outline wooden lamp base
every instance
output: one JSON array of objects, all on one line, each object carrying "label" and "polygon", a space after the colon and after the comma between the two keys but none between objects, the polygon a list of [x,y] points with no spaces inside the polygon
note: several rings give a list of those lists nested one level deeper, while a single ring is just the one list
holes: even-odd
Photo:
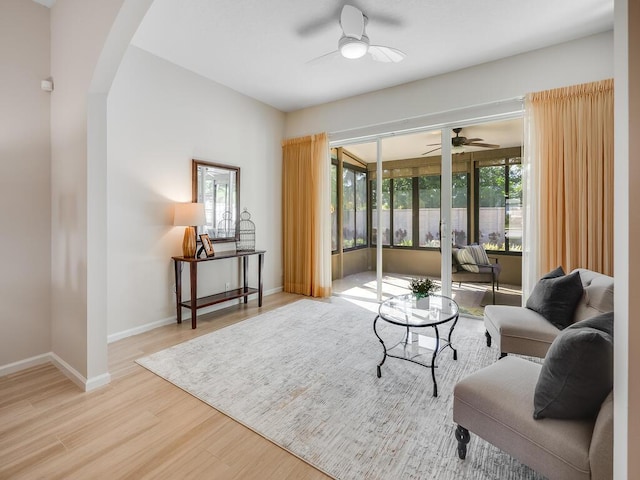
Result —
[{"label": "wooden lamp base", "polygon": [[195,257],[196,251],[196,240],[195,231],[192,226],[187,226],[185,230],[182,247],[183,252],[183,256],[187,258],[191,258]]}]

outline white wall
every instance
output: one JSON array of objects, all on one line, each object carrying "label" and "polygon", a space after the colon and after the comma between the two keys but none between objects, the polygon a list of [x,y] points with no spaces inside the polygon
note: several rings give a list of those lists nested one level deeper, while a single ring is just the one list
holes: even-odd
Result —
[{"label": "white wall", "polygon": [[[163,60],[135,47],[129,47],[108,96],[107,234],[108,302],[108,334],[113,335],[176,317],[172,256],[180,255],[184,227],[172,227],[173,203],[191,201],[191,158],[238,166],[241,168],[241,206],[249,210],[256,225],[256,248],[265,250],[264,287],[266,291],[282,287],[281,230],[281,142],[284,135],[284,113]],[[224,290],[224,282],[238,282],[238,260],[224,260],[199,267],[199,285],[200,295]],[[250,259],[250,285],[256,283],[256,259]],[[188,296],[187,281],[183,292]]]},{"label": "white wall", "polygon": [[637,148],[633,148],[640,133],[640,93],[637,87],[640,82],[640,32],[637,27],[640,22],[640,4],[633,1],[615,0],[615,65],[616,69],[615,78],[615,214],[614,263],[616,283],[615,306],[616,321],[614,396],[614,479],[640,479],[640,433],[640,350],[638,346],[640,342],[640,299],[637,294],[640,287],[640,275],[637,268],[640,261],[640,256],[635,248],[640,232],[640,210],[634,207],[640,200],[640,153]]},{"label": "white wall", "polygon": [[0,262],[2,269],[0,286],[0,367],[48,353],[51,347],[50,312],[50,143],[49,138],[50,120],[50,94],[41,90],[40,81],[50,76],[49,10],[33,2],[21,0],[1,0],[0,5],[0,144]]},{"label": "white wall", "polygon": [[[530,92],[604,79],[613,77],[613,35],[611,31],[601,34],[430,78],[290,113],[286,117],[286,137],[290,138],[323,131],[333,133],[366,127],[363,133],[376,133],[421,125],[419,116],[432,115],[429,121],[441,122],[439,113],[512,99]],[[348,133],[339,133],[330,137],[350,138]],[[398,125],[377,127],[373,126],[398,121]],[[451,121],[467,119],[461,116],[457,119],[455,115],[446,117]],[[484,108],[478,108],[478,112],[482,113]]]},{"label": "white wall", "polygon": [[114,0],[87,2],[83,0],[57,0],[51,11],[51,73],[56,86],[51,98],[51,282],[52,291],[51,314],[52,351],[66,373],[80,385],[100,376],[108,382],[106,338],[93,338],[94,325],[101,320],[89,318],[87,295],[87,240],[88,236],[87,215],[88,196],[97,194],[88,191],[87,144],[87,115],[90,86],[107,37],[124,1]]}]

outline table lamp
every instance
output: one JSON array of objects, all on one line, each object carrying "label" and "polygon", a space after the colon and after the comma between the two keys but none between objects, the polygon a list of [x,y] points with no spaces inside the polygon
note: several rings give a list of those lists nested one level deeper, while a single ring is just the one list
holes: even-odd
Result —
[{"label": "table lamp", "polygon": [[205,216],[204,204],[200,203],[176,203],[174,213],[174,226],[186,226],[182,247],[184,257],[195,257],[196,251],[196,234],[194,226],[203,225],[206,223]]}]

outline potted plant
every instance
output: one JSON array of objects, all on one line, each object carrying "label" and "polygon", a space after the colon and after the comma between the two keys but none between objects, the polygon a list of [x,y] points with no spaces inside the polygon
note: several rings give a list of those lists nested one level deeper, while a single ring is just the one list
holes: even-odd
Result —
[{"label": "potted plant", "polygon": [[436,284],[432,280],[428,278],[422,279],[412,279],[410,283],[410,287],[415,297],[418,299],[430,296],[436,289]]}]

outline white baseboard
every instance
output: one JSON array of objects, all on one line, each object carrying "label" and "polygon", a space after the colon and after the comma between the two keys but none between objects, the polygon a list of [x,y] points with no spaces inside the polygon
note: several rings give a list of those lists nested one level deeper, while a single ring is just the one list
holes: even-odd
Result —
[{"label": "white baseboard", "polygon": [[[79,387],[84,391],[90,391],[108,384],[111,378],[109,372],[87,379],[70,365],[56,354],[52,352],[48,352],[22,360],[0,366],[0,377],[12,374],[28,368],[48,363],[52,363]],[[172,316],[167,318],[110,335],[107,340],[110,343],[166,325],[176,323],[176,317]],[[229,307],[232,301],[222,304],[214,305],[210,307],[199,309],[199,314],[204,314]],[[284,291],[282,286],[263,292],[264,297]],[[236,299],[234,303],[239,304],[242,299]],[[186,320],[183,316],[183,322]]]},{"label": "white baseboard", "polygon": [[87,379],[84,389],[87,392],[91,391],[106,385],[110,383],[111,377],[108,372],[103,374]]},{"label": "white baseboard", "polygon": [[[167,325],[176,323],[176,315],[152,322],[129,329],[108,335],[107,342],[112,343],[125,338],[136,335]],[[206,314],[229,307],[231,305],[240,303],[243,299],[235,299],[219,304],[204,308],[198,309],[198,316]],[[264,297],[284,291],[282,286],[262,292]],[[183,315],[183,323],[186,321],[190,321],[190,317]],[[255,296],[251,295],[250,300]]]},{"label": "white baseboard", "polygon": [[51,362],[51,353],[49,352],[5,365],[0,366],[0,376],[5,376],[25,369],[44,364]]},{"label": "white baseboard", "polygon": [[83,391],[89,391],[107,384],[110,382],[110,374],[106,373],[89,379],[87,379],[65,361],[53,352],[50,352],[2,366],[0,366],[0,376],[5,376],[25,369],[44,364],[51,363],[57,368]]},{"label": "white baseboard", "polygon": [[107,336],[107,343],[112,343],[122,339],[142,333],[167,325],[171,324],[176,322],[176,317],[175,316],[171,317],[168,317],[164,319],[152,322],[119,332]]}]

